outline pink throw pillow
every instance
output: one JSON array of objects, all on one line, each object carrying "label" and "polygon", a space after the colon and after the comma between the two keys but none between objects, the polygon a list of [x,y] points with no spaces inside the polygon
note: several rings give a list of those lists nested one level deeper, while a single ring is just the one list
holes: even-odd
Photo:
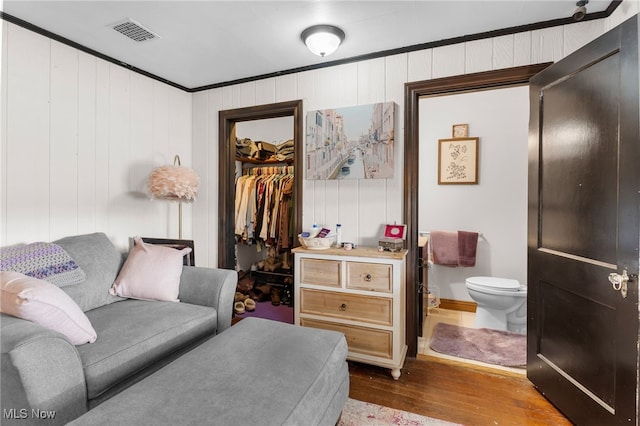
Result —
[{"label": "pink throw pillow", "polygon": [[81,345],[87,343],[92,343],[96,340],[97,335],[88,318],[76,303],[62,290],[52,283],[13,271],[0,271],[0,285],[1,295],[0,312],[34,322],[46,328],[59,332],[65,336],[75,345]]},{"label": "pink throw pillow", "polygon": [[144,300],[154,300],[178,302],[179,287],[183,264],[183,257],[192,251],[189,247],[179,250],[169,247],[144,243],[140,237],[135,237],[133,247],[118,276],[109,291],[111,295]]}]

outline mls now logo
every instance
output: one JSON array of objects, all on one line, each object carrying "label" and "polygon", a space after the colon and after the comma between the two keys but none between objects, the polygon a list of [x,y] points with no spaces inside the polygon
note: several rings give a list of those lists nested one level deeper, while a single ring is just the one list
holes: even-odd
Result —
[{"label": "mls now logo", "polygon": [[55,418],[56,412],[52,410],[47,410],[33,409],[29,410],[24,408],[21,409],[14,408],[10,409],[3,409],[3,418],[8,419],[25,419],[29,418],[46,419],[51,419]]}]

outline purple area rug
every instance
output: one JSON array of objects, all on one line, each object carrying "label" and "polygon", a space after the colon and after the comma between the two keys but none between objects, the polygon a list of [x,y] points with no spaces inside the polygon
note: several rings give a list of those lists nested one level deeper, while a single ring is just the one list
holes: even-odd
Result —
[{"label": "purple area rug", "polygon": [[485,328],[477,329],[458,326],[440,322],[435,325],[430,342],[430,346],[434,351],[445,354],[501,366],[518,367],[526,365],[526,335],[510,332]]},{"label": "purple area rug", "polygon": [[275,306],[269,301],[256,303],[256,307],[254,311],[247,311],[244,313],[235,316],[242,318],[245,317],[253,317],[264,318],[281,322],[292,324],[294,323],[294,311],[293,307],[282,304],[278,306]]}]

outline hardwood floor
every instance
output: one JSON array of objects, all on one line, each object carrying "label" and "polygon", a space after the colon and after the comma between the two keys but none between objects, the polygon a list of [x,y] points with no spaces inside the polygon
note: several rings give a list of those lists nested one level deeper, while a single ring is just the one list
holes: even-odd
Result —
[{"label": "hardwood floor", "polygon": [[448,361],[435,358],[423,359],[408,358],[398,381],[394,381],[389,374],[389,370],[349,361],[350,377],[350,398],[373,403],[465,425],[548,425],[560,426],[572,424],[541,395],[527,379],[508,373],[499,372],[494,370],[470,368]]}]

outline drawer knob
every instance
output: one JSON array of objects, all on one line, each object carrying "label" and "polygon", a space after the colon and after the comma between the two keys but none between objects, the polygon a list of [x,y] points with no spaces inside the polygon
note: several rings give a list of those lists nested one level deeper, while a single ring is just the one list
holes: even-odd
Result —
[{"label": "drawer knob", "polygon": [[372,280],[372,276],[371,274],[367,274],[364,276],[364,280],[368,282],[370,282]]},{"label": "drawer knob", "polygon": [[347,307],[347,306],[344,302],[342,305],[341,303],[340,310],[342,311],[346,311]]}]

